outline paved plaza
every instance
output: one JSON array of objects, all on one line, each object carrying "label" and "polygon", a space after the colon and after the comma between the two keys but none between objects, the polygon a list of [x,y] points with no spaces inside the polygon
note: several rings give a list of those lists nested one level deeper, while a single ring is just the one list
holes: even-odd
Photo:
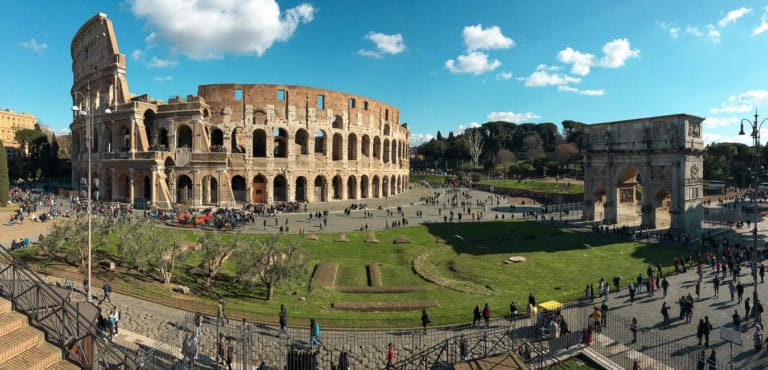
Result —
[{"label": "paved plaza", "polygon": [[[694,268],[683,274],[668,276],[670,285],[668,298],[664,299],[660,290],[652,298],[643,293],[638,294],[635,304],[630,303],[626,287],[630,279],[646,272],[647,265],[628,272],[623,277],[621,291],[611,293],[607,301],[610,315],[626,320],[637,317],[641,330],[637,343],[632,344],[629,330],[606,331],[606,335],[597,336],[594,346],[608,343],[613,352],[602,352],[617,363],[624,364],[627,358],[637,358],[646,364],[643,368],[667,368],[636,353],[647,354],[664,363],[664,356],[691,356],[704,348],[697,345],[696,324],[701,317],[708,316],[714,328],[707,354],[714,348],[721,363],[730,358],[730,346],[720,338],[719,328],[732,328],[732,316],[735,309],[744,317],[744,304],[731,299],[726,284],[720,288],[719,299],[713,296],[714,269],[705,267],[700,299],[696,299],[692,322],[687,324],[678,318],[678,298],[690,294],[695,297],[694,284],[697,277]],[[343,212],[352,202],[344,202],[309,205],[309,212],[329,210],[328,227],[321,232],[349,232],[359,230],[367,221],[370,229],[382,229],[388,217],[379,206],[394,209],[401,205],[411,225],[420,222],[442,222],[436,207],[422,204],[419,198],[435,195],[435,189],[414,186],[413,190],[387,199],[370,199],[366,203],[374,218],[364,218],[362,211],[354,211],[347,217]],[[122,311],[118,341],[147,343],[167,336],[169,331],[175,330],[173,324],[185,321],[191,313],[136,299],[113,292],[112,300]],[[753,346],[754,321],[743,319],[741,331],[744,345],[733,347],[734,368],[759,369],[768,367],[768,355],[766,350],[755,353]],[[27,222],[23,225],[0,225],[0,243],[7,246],[12,239],[27,237],[35,241],[51,224]],[[288,218],[292,233],[303,227],[308,232],[319,232],[318,221],[310,222],[306,213],[277,215],[280,225]],[[743,266],[739,279],[745,286],[745,298],[752,296],[753,285],[749,268]],[[662,325],[661,306],[666,301],[671,307],[671,326]],[[306,323],[291,323],[299,326],[290,330],[291,335],[301,339],[306,336]],[[496,205],[494,200],[484,210],[484,221],[494,220],[497,212],[492,210]],[[768,301],[768,284],[758,284],[758,293],[763,301]],[[666,345],[644,341],[644,336],[666,338]],[[473,200],[490,200],[488,193],[473,191]],[[528,206],[531,201],[515,198],[507,201],[520,206],[524,200]],[[248,227],[251,232],[265,232],[260,224]],[[746,239],[750,236],[749,230],[742,228],[736,232]],[[768,222],[762,220],[759,226],[761,236],[768,227]],[[274,222],[269,222],[266,232],[275,233]],[[350,345],[359,344],[360,336],[354,336]],[[421,220],[415,217],[415,210],[423,211]],[[506,308],[494,307],[496,313],[506,312]],[[663,349],[665,345],[674,350],[668,353]],[[681,249],[680,256],[691,254]],[[604,276],[606,281],[611,282],[612,276]],[[583,281],[584,286],[597,281]],[[0,217],[7,219],[7,213],[1,213]],[[668,267],[672,261],[661,261]],[[601,304],[601,299],[595,299],[595,305]],[[493,325],[505,325],[500,320]],[[76,294],[75,299],[84,298]],[[548,297],[537,297],[544,301]],[[377,342],[376,347],[385,345]],[[57,278],[46,277],[52,281]]]}]

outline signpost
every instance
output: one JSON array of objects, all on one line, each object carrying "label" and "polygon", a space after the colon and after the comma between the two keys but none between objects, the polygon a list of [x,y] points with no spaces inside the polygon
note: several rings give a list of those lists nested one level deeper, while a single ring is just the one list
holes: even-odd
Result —
[{"label": "signpost", "polygon": [[722,327],[719,330],[721,339],[726,341],[730,343],[730,366],[733,370],[733,347],[732,349],[733,344],[738,344],[736,345],[742,346],[742,338],[741,333],[735,330],[730,329]]}]

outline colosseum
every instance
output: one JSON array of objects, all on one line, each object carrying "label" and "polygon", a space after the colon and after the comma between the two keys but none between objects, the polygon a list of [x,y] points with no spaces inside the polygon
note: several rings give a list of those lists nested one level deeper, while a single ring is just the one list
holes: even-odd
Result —
[{"label": "colosseum", "polygon": [[89,136],[93,138],[90,144],[90,162],[94,199],[124,202],[166,209],[178,206],[240,206],[252,203],[297,202],[323,202],[346,199],[356,200],[397,194],[407,188],[409,171],[408,152],[409,131],[406,123],[400,125],[398,108],[365,97],[305,86],[253,84],[219,84],[198,86],[198,94],[171,98],[166,102],[129,92],[126,76],[126,57],[119,52],[111,21],[101,13],[88,20],[75,34],[71,46],[72,66],[74,77],[71,93],[73,101],[72,144],[73,148],[72,185],[85,187],[89,164]]}]

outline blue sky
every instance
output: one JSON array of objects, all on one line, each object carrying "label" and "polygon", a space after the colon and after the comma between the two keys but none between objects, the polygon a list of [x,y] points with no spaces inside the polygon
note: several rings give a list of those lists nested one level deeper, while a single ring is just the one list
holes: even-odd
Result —
[{"label": "blue sky", "polygon": [[195,94],[198,85],[216,83],[277,83],[313,86],[362,95],[398,106],[402,122],[409,122],[414,145],[440,130],[444,134],[491,120],[559,123],[566,119],[592,123],[683,112],[705,117],[705,142],[748,141],[749,137],[737,137],[739,120],[753,116],[755,107],[768,118],[768,1],[620,1],[606,0],[584,1],[554,0],[526,1],[411,1],[343,1],[205,0],[41,1],[8,1],[0,28],[0,82],[0,107],[30,112],[56,131],[66,130],[71,118],[69,90],[72,81],[70,49],[71,37],[86,20],[101,11],[113,21],[119,48],[128,58],[127,75],[131,92],[164,100],[177,95]]}]

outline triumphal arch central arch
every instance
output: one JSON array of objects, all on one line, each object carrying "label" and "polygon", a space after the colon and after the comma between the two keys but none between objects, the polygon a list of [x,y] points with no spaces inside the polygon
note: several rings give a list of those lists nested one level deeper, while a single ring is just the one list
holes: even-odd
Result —
[{"label": "triumphal arch central arch", "polygon": [[639,227],[646,229],[669,228],[673,235],[694,237],[700,234],[703,196],[703,143],[701,125],[703,118],[685,114],[670,115],[586,125],[584,167],[584,221],[598,221],[608,225]]}]

